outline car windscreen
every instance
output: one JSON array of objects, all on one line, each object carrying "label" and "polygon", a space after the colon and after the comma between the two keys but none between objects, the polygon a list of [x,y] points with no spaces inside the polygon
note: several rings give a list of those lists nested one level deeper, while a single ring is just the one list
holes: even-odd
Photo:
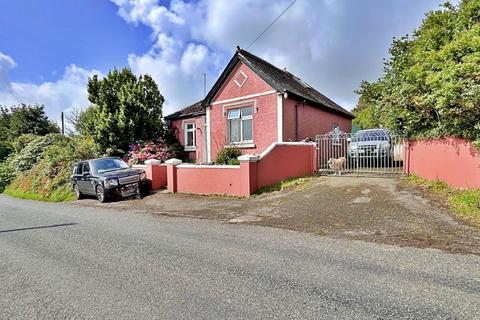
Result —
[{"label": "car windscreen", "polygon": [[352,141],[356,142],[363,141],[387,141],[389,140],[388,135],[385,131],[368,131],[364,132],[358,132],[352,139]]},{"label": "car windscreen", "polygon": [[101,174],[102,173],[128,168],[129,167],[123,160],[114,158],[107,158],[105,159],[98,159],[91,161],[92,167],[92,172]]}]

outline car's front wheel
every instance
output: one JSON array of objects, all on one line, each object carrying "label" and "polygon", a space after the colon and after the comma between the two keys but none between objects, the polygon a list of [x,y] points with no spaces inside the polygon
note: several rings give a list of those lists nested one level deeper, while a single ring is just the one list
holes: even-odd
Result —
[{"label": "car's front wheel", "polygon": [[74,189],[75,197],[78,200],[80,200],[84,198],[84,196],[79,189],[78,185],[76,183],[73,188]]},{"label": "car's front wheel", "polygon": [[104,189],[102,185],[97,185],[96,188],[96,195],[99,201],[103,203],[107,202],[107,197]]}]

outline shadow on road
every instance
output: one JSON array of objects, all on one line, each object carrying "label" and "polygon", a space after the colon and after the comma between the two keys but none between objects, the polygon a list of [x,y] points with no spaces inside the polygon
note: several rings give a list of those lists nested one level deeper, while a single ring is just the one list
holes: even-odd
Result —
[{"label": "shadow on road", "polygon": [[21,231],[32,230],[37,229],[54,228],[59,227],[63,227],[76,225],[79,223],[64,223],[62,224],[58,224],[43,226],[30,227],[13,229],[5,230],[0,230],[0,233],[14,232]]}]

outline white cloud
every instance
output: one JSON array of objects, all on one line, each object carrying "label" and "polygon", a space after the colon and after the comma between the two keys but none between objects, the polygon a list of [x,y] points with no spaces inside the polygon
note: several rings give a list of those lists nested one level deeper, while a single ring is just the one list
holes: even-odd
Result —
[{"label": "white cloud", "polygon": [[[353,92],[362,79],[375,80],[382,71],[382,60],[386,55],[392,37],[411,32],[421,21],[425,12],[438,6],[444,0],[429,0],[407,3],[402,0],[378,0],[360,1],[338,0],[299,0],[248,50],[274,64],[281,68],[285,67],[346,108],[353,108],[357,97]],[[118,6],[117,14],[128,23],[135,25],[141,24],[150,28],[152,45],[148,52],[128,55],[128,64],[136,74],[152,74],[166,100],[164,114],[171,113],[181,107],[199,100],[203,95],[203,73],[207,73],[207,85],[211,87],[234,52],[236,44],[244,48],[277,16],[290,4],[292,0],[230,0],[226,1],[212,0],[171,0],[168,5],[161,5],[158,0],[110,0]],[[17,63],[9,56],[0,52],[0,105],[10,105],[22,102],[45,104],[48,115],[57,119],[60,111],[73,107],[82,107],[88,105],[86,86],[88,77],[101,72],[80,67],[73,64],[65,68],[62,76],[56,81],[37,84],[13,82],[9,79],[9,72]]]},{"label": "white cloud", "polygon": [[9,85],[9,78],[8,74],[10,69],[14,68],[16,66],[16,62],[9,56],[0,52],[0,91],[8,89]]},{"label": "white cloud", "polygon": [[[393,36],[399,36],[412,31],[421,21],[425,12],[438,6],[443,0],[427,0],[413,4],[398,0],[387,1],[381,0],[359,1],[337,0],[320,0],[316,1],[298,0],[262,37],[249,51],[281,67],[285,67],[349,110],[355,105],[357,97],[353,92],[362,80],[375,80],[382,72],[382,58],[387,57],[387,50]],[[129,64],[136,72],[153,74],[167,100],[167,113],[199,99],[201,90],[201,76],[205,71],[211,86],[233,53],[236,45],[246,46],[277,16],[290,4],[292,0],[231,0],[227,1],[209,0],[190,1],[184,0],[172,0],[168,6],[159,4],[159,0],[112,0],[119,8],[117,13],[129,23],[143,24],[152,29],[153,49],[143,55],[130,55]]]},{"label": "white cloud", "polygon": [[203,45],[197,45],[190,42],[183,53],[180,64],[182,71],[186,74],[191,75],[196,73],[201,72],[201,67],[207,64],[208,53],[208,48]]},{"label": "white cloud", "polygon": [[161,92],[166,98],[164,109],[164,115],[168,114],[176,110],[180,107],[201,99],[203,95],[203,83],[202,68],[211,57],[207,48],[201,45],[196,45],[192,43],[187,45],[187,50],[184,51],[182,46],[163,35],[160,35],[156,46],[146,54],[138,56],[134,54],[129,55],[128,62],[133,71],[138,74],[143,74],[148,73],[154,78],[159,85]]},{"label": "white cloud", "polygon": [[0,88],[0,105],[10,106],[21,103],[32,104],[44,104],[47,115],[55,119],[59,118],[60,112],[70,108],[86,107],[88,104],[87,92],[86,87],[88,78],[95,74],[102,74],[96,70],[89,70],[73,65],[67,66],[61,78],[54,82],[45,82],[37,85],[32,83],[14,82],[9,81],[8,70],[16,66],[13,59],[1,53],[0,54],[0,84],[4,83]]}]

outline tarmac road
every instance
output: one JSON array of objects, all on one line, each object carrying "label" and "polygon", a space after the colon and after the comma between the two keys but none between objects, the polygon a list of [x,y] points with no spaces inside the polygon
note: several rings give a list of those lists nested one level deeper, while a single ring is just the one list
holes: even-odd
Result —
[{"label": "tarmac road", "polygon": [[123,211],[21,200],[0,195],[0,319],[480,319],[480,256],[449,254],[438,250],[406,248],[342,239],[336,239],[265,227],[238,225],[195,219],[160,217]]}]

